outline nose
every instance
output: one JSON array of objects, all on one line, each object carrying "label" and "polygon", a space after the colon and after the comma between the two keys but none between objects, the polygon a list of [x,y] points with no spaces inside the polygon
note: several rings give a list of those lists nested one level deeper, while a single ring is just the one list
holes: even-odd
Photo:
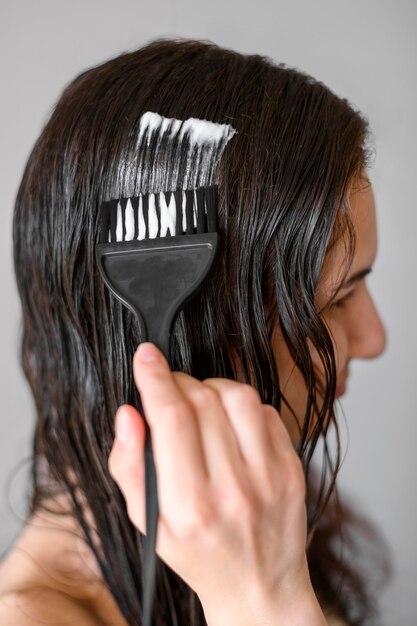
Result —
[{"label": "nose", "polygon": [[384,325],[380,317],[374,302],[367,288],[365,288],[363,292],[360,304],[355,313],[355,318],[349,334],[350,358],[356,358],[369,359],[378,357],[384,352],[387,342],[387,337]]}]

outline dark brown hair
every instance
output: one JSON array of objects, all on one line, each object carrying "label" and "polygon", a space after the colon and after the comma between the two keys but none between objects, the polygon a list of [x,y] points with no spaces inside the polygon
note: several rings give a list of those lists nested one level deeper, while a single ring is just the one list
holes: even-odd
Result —
[{"label": "dark brown hair", "polygon": [[[333,496],[340,455],[338,444],[335,462],[324,445],[323,472],[318,483],[309,468],[318,439],[325,439],[326,423],[332,423],[339,441],[333,410],[336,383],[335,358],[330,334],[313,301],[327,249],[344,232],[350,233],[350,255],[355,244],[348,209],[348,189],[366,163],[367,121],[344,100],[307,75],[257,55],[245,56],[202,41],[160,40],[82,73],[66,88],[30,156],[17,197],[14,224],[15,268],[23,310],[22,364],[35,399],[38,416],[34,441],[32,512],[42,506],[48,496],[63,489],[70,494],[73,510],[98,561],[105,581],[129,624],[140,624],[142,537],[128,519],[124,499],[108,472],[107,461],[114,436],[114,415],[119,404],[136,401],[130,363],[141,336],[132,314],[111,296],[100,277],[94,259],[94,246],[99,234],[99,203],[108,198],[135,193],[134,181],[119,176],[125,162],[135,162],[135,138],[139,117],[148,110],[179,119],[194,117],[230,124],[239,132],[226,148],[219,171],[221,249],[214,275],[178,318],[172,339],[172,366],[198,377],[236,377],[236,364],[265,401],[279,410],[284,399],[271,346],[271,335],[277,319],[291,353],[307,384],[308,397],[298,448],[308,481],[309,560],[312,580],[320,602],[355,625],[365,624],[375,611],[371,588],[358,570],[348,529],[359,526],[352,513]],[[157,570],[155,624],[197,626],[206,622],[196,594],[161,561]],[[308,342],[318,351],[325,373],[325,383],[319,394]],[[92,512],[99,542],[85,516],[83,500]],[[49,481],[41,480],[41,460],[47,463]],[[340,544],[351,546],[348,559],[341,559]]]}]

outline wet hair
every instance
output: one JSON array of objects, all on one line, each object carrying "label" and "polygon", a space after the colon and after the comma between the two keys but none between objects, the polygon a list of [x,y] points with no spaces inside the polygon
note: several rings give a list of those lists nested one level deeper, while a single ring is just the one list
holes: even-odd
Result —
[{"label": "wet hair", "polygon": [[[257,55],[243,55],[206,42],[187,40],[157,40],[134,52],[126,53],[82,73],[65,89],[30,155],[17,196],[14,221],[14,255],[17,281],[23,309],[22,364],[35,399],[37,415],[32,472],[31,514],[45,505],[48,498],[61,491],[69,494],[72,510],[96,558],[105,581],[128,624],[141,624],[142,535],[129,520],[123,496],[110,476],[107,463],[114,436],[114,415],[119,404],[137,402],[130,363],[141,336],[133,315],[112,296],[99,275],[93,255],[99,232],[99,210],[102,200],[138,192],[137,178],[125,175],[137,158],[135,143],[139,118],[146,110],[179,120],[194,117],[232,125],[238,133],[228,145],[219,167],[219,212],[220,254],[212,278],[178,316],[172,338],[172,367],[202,379],[210,377],[237,378],[238,370],[258,390],[263,402],[280,409],[285,402],[270,340],[277,322],[290,352],[306,383],[308,395],[297,448],[307,478],[308,556],[313,586],[322,605],[344,617],[349,624],[364,624],[376,611],[369,584],[355,563],[353,546],[350,559],[341,559],[340,544],[354,545],[351,531],[358,520],[336,496],[335,481],[340,461],[339,437],[334,412],[336,377],[335,357],[330,333],[314,302],[317,286],[328,248],[346,234],[348,263],[354,251],[354,231],[349,213],[349,190],[367,162],[367,121],[349,103],[306,74]],[[157,566],[155,625],[205,625],[199,597],[161,560]],[[319,440],[324,442],[321,478],[311,472],[313,454]],[[324,381],[319,381],[312,362],[309,343],[316,349],[324,368]],[[332,458],[325,439],[331,423],[336,433],[336,459]],[[84,510],[87,503],[95,524],[91,524]]]}]

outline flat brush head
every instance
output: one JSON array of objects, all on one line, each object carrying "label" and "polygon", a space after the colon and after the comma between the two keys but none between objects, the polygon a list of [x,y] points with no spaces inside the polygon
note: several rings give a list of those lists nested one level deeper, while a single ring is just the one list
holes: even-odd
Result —
[{"label": "flat brush head", "polygon": [[195,190],[182,190],[153,193],[140,194],[134,197],[111,200],[102,204],[99,243],[111,243],[133,241],[163,237],[209,233],[216,232],[216,225],[218,194],[217,186],[213,185],[209,187],[202,187]]}]

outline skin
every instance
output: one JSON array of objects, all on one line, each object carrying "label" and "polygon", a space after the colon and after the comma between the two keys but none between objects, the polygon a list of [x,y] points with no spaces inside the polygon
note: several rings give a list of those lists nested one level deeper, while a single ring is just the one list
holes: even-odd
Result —
[{"label": "skin", "polygon": [[[350,268],[346,276],[346,263],[345,244],[341,242],[328,254],[324,265],[316,299],[316,304],[328,326],[332,337],[336,360],[337,377],[336,397],[340,398],[346,391],[350,365],[353,359],[372,359],[382,354],[386,345],[386,335],[384,327],[367,285],[367,277],[371,271],[377,255],[377,233],[375,200],[372,187],[365,171],[350,193],[350,209],[356,235],[355,254]],[[277,363],[284,394],[296,415],[297,421],[285,404],[282,405],[281,416],[295,446],[299,437],[299,425],[303,419],[307,398],[307,389],[300,371],[295,367],[294,363],[277,325],[274,341],[274,355]],[[319,376],[323,377],[321,363],[315,351],[311,349],[313,361]]]},{"label": "skin", "polygon": [[[294,450],[298,437],[298,428],[293,416],[284,406],[280,416],[272,407],[262,404],[256,391],[247,385],[222,379],[199,381],[185,374],[171,371],[161,354],[150,344],[142,344],[134,359],[133,370],[152,432],[160,505],[157,553],[199,594],[209,626],[237,623],[244,624],[322,625],[327,623],[312,589],[305,552],[306,531],[305,482],[301,464]],[[19,625],[16,612],[10,617],[13,603],[25,601],[33,617],[39,620],[50,616],[45,607],[61,609],[60,598],[73,598],[85,613],[78,623],[126,626],[115,604],[101,583],[97,566],[79,538],[68,536],[68,530],[77,531],[73,521],[64,522],[52,514],[38,512],[26,526],[15,548],[0,569],[0,622]],[[346,278],[344,245],[341,241],[327,257],[317,295],[317,303],[332,333],[337,363],[337,396],[343,395],[352,359],[377,357],[385,347],[385,332],[363,276],[373,265],[377,249],[375,205],[371,186],[362,186],[351,193],[350,204],[357,237],[355,256]],[[143,419],[133,407],[125,405],[118,410],[115,423],[116,436],[109,459],[109,471],[125,496],[131,521],[144,533],[145,527],[144,443],[145,432]],[[274,351],[285,393],[300,422],[304,413],[306,394],[304,382],[276,329]],[[65,509],[65,500],[58,496],[54,504]],[[225,603],[225,589],[229,590],[233,603]],[[31,596],[36,582],[39,586],[35,601]],[[319,368],[317,357],[312,350],[313,359]]]}]

